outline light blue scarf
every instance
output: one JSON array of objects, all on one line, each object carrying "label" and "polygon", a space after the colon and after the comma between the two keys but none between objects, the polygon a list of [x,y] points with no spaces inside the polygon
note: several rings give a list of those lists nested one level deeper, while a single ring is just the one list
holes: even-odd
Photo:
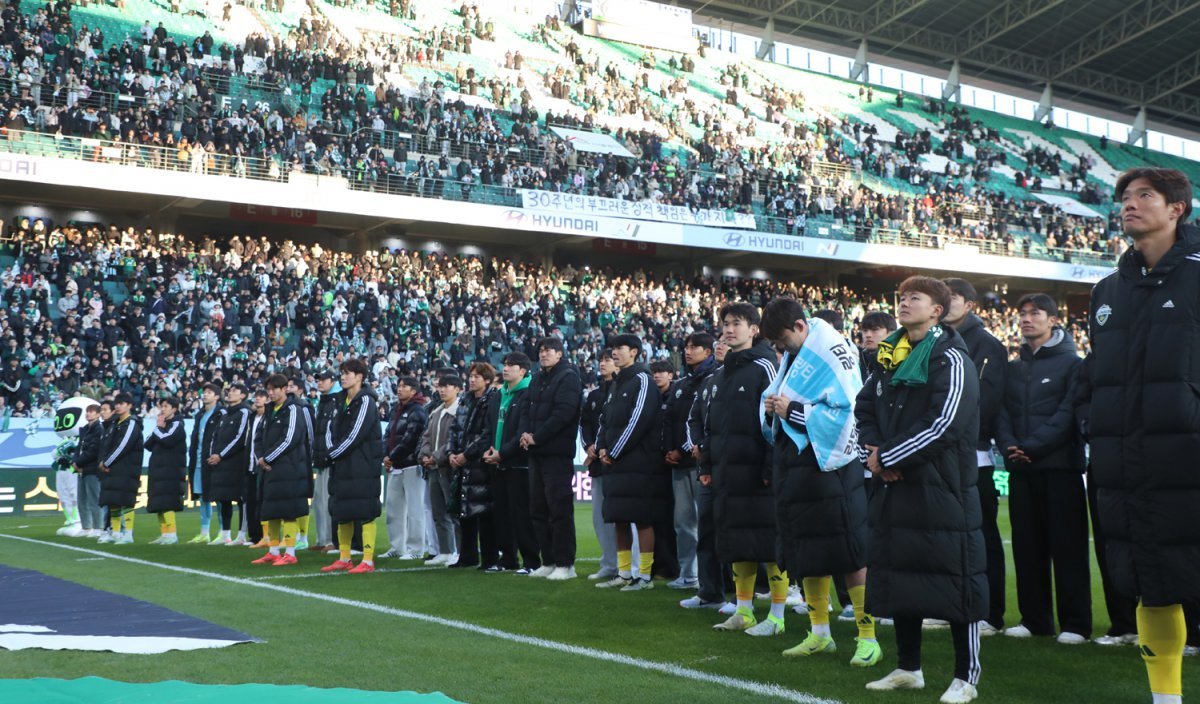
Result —
[{"label": "light blue scarf", "polygon": [[811,444],[822,471],[836,471],[858,457],[858,436],[854,413],[855,399],[862,386],[856,349],[831,326],[820,319],[809,319],[809,334],[797,355],[785,354],[780,368],[787,371],[778,375],[762,396],[782,395],[790,401],[804,405],[806,433],[773,415],[769,424],[763,417],[763,433],[772,444],[780,426],[801,453]]}]

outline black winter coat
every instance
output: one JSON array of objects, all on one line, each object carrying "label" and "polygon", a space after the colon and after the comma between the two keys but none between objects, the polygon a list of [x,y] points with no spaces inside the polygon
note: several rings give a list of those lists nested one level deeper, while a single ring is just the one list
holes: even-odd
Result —
[{"label": "black winter coat", "polygon": [[775,493],[779,539],[779,565],[792,578],[832,575],[838,576],[857,571],[866,565],[868,533],[867,501],[863,478],[864,467],[858,459],[834,471],[822,472],[811,444],[801,452],[779,423],[788,423],[805,433],[802,405],[798,416],[775,421],[773,489]]},{"label": "black winter coat", "polygon": [[1056,470],[1084,471],[1083,447],[1077,437],[1074,407],[1076,403],[1075,381],[1082,361],[1078,356],[1072,338],[1061,329],[1056,329],[1050,341],[1035,353],[1027,343],[1022,345],[1020,359],[1008,364],[1003,407],[996,426],[996,438],[1001,452],[1007,454],[1007,447],[1019,446],[1033,462],[1027,463],[1004,460],[1009,472]]},{"label": "black winter coat", "polygon": [[[585,449],[596,444],[601,417],[610,382],[603,382],[588,394],[583,404],[579,426],[579,432]],[[587,465],[591,477],[598,477],[603,475],[604,466],[598,459]]]},{"label": "black winter coat", "polygon": [[332,465],[329,481],[329,512],[336,523],[376,520],[381,514],[380,496],[384,452],[377,400],[373,389],[364,385],[347,406],[345,391],[336,395],[335,413],[326,438]]},{"label": "black winter coat", "polygon": [[580,421],[583,398],[583,388],[578,369],[573,365],[563,360],[547,371],[539,369],[534,373],[526,393],[529,402],[528,419],[528,431],[533,434],[535,442],[529,452],[536,456],[575,456],[577,445],[576,431]]},{"label": "black winter coat", "polygon": [[103,423],[99,420],[81,426],[78,444],[76,448],[75,463],[81,476],[95,475],[99,473],[100,457],[104,435]]},{"label": "black winter coat", "polygon": [[112,428],[107,434],[101,455],[103,464],[109,471],[101,473],[101,488],[98,504],[114,509],[134,507],[140,487],[143,463],[143,435],[140,417],[132,415],[123,420],[117,420],[114,414]]},{"label": "black winter coat", "polygon": [[700,456],[697,464],[700,474],[712,475],[712,464],[708,446],[707,418],[710,408],[710,402],[712,391],[715,387],[716,371],[720,369],[719,364],[710,374],[703,379],[697,390],[697,394],[689,411],[687,430],[687,441],[690,447],[700,447]]},{"label": "black winter coat", "polygon": [[1194,461],[1200,454],[1200,229],[1190,225],[1179,227],[1175,246],[1149,271],[1139,251],[1131,248],[1122,256],[1117,271],[1096,285],[1091,297],[1090,328],[1092,346],[1090,430],[1092,473],[1097,488],[1099,527],[1107,542],[1108,567],[1117,590],[1151,608],[1200,600],[1200,476]]},{"label": "black winter coat", "polygon": [[636,363],[619,371],[609,387],[598,432],[597,454],[604,449],[613,462],[603,467],[604,496],[602,511],[605,523],[636,523],[640,525],[650,525],[670,518],[668,500],[671,495],[670,473],[665,471],[656,434],[660,394],[646,365]]},{"label": "black winter coat", "polygon": [[[211,479],[211,468],[207,463],[207,459],[211,454],[211,449],[218,422],[221,416],[221,411],[220,407],[214,407],[213,414],[205,425],[203,435],[200,432],[200,419],[204,413],[203,409],[196,414],[188,444],[189,452],[187,457],[188,478],[191,483],[191,496],[193,500],[200,500],[201,496],[208,491]],[[200,484],[201,492],[196,490],[195,481],[198,470],[200,474]],[[197,455],[199,455],[199,466],[197,466]]]},{"label": "black winter coat", "polygon": [[419,450],[421,439],[428,423],[429,416],[425,407],[426,399],[422,395],[417,395],[407,403],[396,407],[393,411],[385,432],[386,444],[385,449],[393,468],[400,469],[418,464],[417,450]]},{"label": "black winter coat", "polygon": [[297,405],[306,429],[305,457],[304,461],[307,484],[306,491],[306,498],[310,499],[314,496],[315,482],[312,469],[316,456],[316,413],[307,397],[302,396],[288,395],[289,400]]},{"label": "black winter coat", "polygon": [[[203,485],[205,501],[232,502],[241,500],[248,461],[247,457],[246,438],[253,413],[247,404],[224,408],[209,422],[216,425],[211,444],[203,459],[209,471]],[[214,466],[207,466],[207,459],[210,454],[217,454],[221,460]]]},{"label": "black winter coat", "polygon": [[458,411],[451,431],[451,454],[462,454],[466,456],[467,462],[465,466],[458,468],[456,480],[459,486],[458,501],[459,518],[469,518],[490,512],[493,502],[491,491],[491,471],[482,461],[482,456],[490,445],[492,436],[487,423],[487,409],[493,395],[499,393],[489,388],[482,397],[477,398],[469,391],[464,392],[460,399]]},{"label": "black winter coat", "polygon": [[[517,469],[526,469],[529,465],[529,455],[520,445],[521,434],[529,431],[528,416],[530,409],[530,401],[527,388],[515,393],[506,411],[506,416],[499,449],[501,460],[499,464],[490,466],[503,470],[512,468]],[[500,418],[501,392],[496,392],[489,398],[486,422],[490,432],[491,440],[489,447],[495,447],[495,435]]]},{"label": "black winter coat", "polygon": [[[990,452],[996,433],[996,424],[1003,405],[1008,355],[1006,347],[986,329],[981,318],[970,312],[957,330],[966,345],[969,356],[975,366],[980,390],[980,429],[977,450]],[[1006,446],[1000,445],[1001,452]]]},{"label": "black winter coat", "polygon": [[714,499],[717,551],[723,562],[772,562],[777,559],[776,502],[769,480],[771,476],[772,448],[762,434],[762,394],[773,381],[777,371],[776,353],[765,343],[760,343],[746,350],[728,353],[721,369],[714,374],[714,386],[710,394],[706,434],[708,439]]},{"label": "black winter coat", "polygon": [[145,442],[145,449],[150,452],[147,471],[148,479],[147,485],[148,499],[146,510],[150,513],[160,513],[168,511],[183,511],[183,498],[187,491],[186,470],[187,463],[186,454],[187,450],[186,433],[181,420],[173,418],[164,429],[155,428]]},{"label": "black winter coat", "polygon": [[682,460],[676,465],[671,465],[672,469],[692,469],[697,464],[691,453],[692,444],[689,439],[688,423],[693,404],[698,393],[715,368],[715,359],[709,357],[704,363],[693,369],[672,385],[670,392],[664,400],[666,405],[662,443],[662,451],[664,455],[674,450],[682,453]]},{"label": "black winter coat", "polygon": [[319,401],[314,424],[314,465],[319,472],[326,469],[331,465],[328,456],[329,449],[327,439],[329,435],[329,429],[336,412],[337,396],[336,392],[321,396]]},{"label": "black winter coat", "polygon": [[977,488],[978,378],[961,337],[947,326],[931,351],[927,383],[921,386],[890,385],[893,372],[882,370],[870,377],[857,398],[855,411],[864,460],[868,455],[865,445],[877,446],[883,467],[901,472],[902,479],[888,484],[879,479],[869,501],[870,549],[867,583],[867,611],[886,617],[906,616],[972,622],[985,618],[989,607],[982,516]]},{"label": "black winter coat", "polygon": [[263,473],[260,497],[261,505],[260,517],[262,521],[295,519],[308,514],[307,488],[309,471],[306,462],[306,429],[301,410],[291,400],[287,400],[278,408],[268,402],[262,426],[257,433],[256,440],[258,444],[255,452],[271,469]]}]

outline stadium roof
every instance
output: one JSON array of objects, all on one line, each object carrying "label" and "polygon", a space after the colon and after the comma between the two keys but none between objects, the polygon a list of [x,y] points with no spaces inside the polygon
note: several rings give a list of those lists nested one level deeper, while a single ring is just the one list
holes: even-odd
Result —
[{"label": "stadium roof", "polygon": [[760,27],[773,17],[776,41],[786,41],[789,36],[857,46],[860,39],[867,39],[870,57],[888,56],[948,69],[956,58],[964,75],[1038,90],[1051,82],[1057,100],[1066,99],[1134,113],[1145,105],[1149,120],[1193,130],[1200,129],[1200,47],[1194,39],[1200,34],[1200,0],[820,0],[678,0],[678,4],[710,17]]}]

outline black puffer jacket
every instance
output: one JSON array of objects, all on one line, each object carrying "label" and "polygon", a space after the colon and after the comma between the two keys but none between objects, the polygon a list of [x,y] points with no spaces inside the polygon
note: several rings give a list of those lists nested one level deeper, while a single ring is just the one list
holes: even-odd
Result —
[{"label": "black puffer jacket", "polygon": [[457,469],[458,497],[458,510],[460,518],[469,518],[490,512],[493,502],[491,491],[491,472],[481,459],[490,444],[492,436],[487,423],[487,409],[496,390],[489,388],[482,397],[477,398],[469,391],[464,392],[460,398],[458,411],[452,427],[450,445],[452,454],[464,454],[467,460],[466,465]]},{"label": "black puffer jacket", "polygon": [[688,371],[686,375],[673,384],[665,401],[665,413],[662,451],[664,455],[674,450],[681,453],[682,460],[670,468],[677,469],[690,469],[696,467],[696,462],[691,453],[692,444],[689,440],[688,424],[692,407],[699,392],[716,367],[715,359],[710,356],[705,362]]},{"label": "black puffer jacket", "polygon": [[101,488],[98,504],[112,508],[131,508],[135,505],[139,488],[143,465],[144,443],[141,418],[131,415],[123,420],[117,419],[114,413],[112,428],[105,437],[105,444],[101,453],[102,463],[109,471],[101,473]]},{"label": "black puffer jacket", "polygon": [[[975,366],[980,389],[980,430],[977,451],[990,451],[993,439],[996,435],[995,427],[1003,405],[1008,353],[1004,345],[988,331],[979,317],[970,312],[957,330],[966,345],[970,357]],[[1001,444],[1000,449],[1004,450],[1005,446]]]},{"label": "black puffer jacket", "polygon": [[670,474],[665,471],[659,449],[659,439],[655,433],[660,397],[646,364],[635,363],[618,372],[608,390],[596,443],[597,451],[605,450],[613,463],[603,466],[604,496],[602,511],[605,523],[633,523],[648,525],[670,518],[668,500],[671,491]]},{"label": "black puffer jacket", "polygon": [[761,395],[772,382],[777,372],[776,353],[765,343],[760,343],[746,350],[728,353],[721,369],[714,374],[714,387],[710,395],[707,423],[716,527],[717,550],[723,562],[772,562],[777,559],[775,494],[770,486],[772,451],[762,432]]},{"label": "black puffer jacket", "polygon": [[712,391],[715,386],[716,371],[720,369],[718,365],[713,368],[713,372],[709,374],[701,381],[688,416],[687,433],[687,441],[690,447],[699,447],[700,455],[697,465],[701,474],[712,475],[712,464],[708,446],[707,418],[709,411]]},{"label": "black puffer jacket", "polygon": [[1200,473],[1194,463],[1200,455],[1200,229],[1190,225],[1179,227],[1175,246],[1149,271],[1138,250],[1130,249],[1121,258],[1117,272],[1100,281],[1092,292],[1090,319],[1092,344],[1090,430],[1092,475],[1097,487],[1099,526],[1107,542],[1108,567],[1118,590],[1152,608],[1200,599]]},{"label": "black puffer jacket", "polygon": [[871,376],[857,398],[856,413],[864,459],[867,445],[877,446],[883,467],[901,472],[901,480],[882,484],[869,498],[870,550],[867,590],[867,610],[874,615],[936,618],[973,623],[988,615],[988,591],[981,511],[977,489],[978,377],[961,338],[952,328],[946,327],[931,352],[927,382],[922,386],[890,385],[894,371],[881,371]]},{"label": "black puffer jacket", "polygon": [[563,360],[548,371],[539,369],[534,374],[526,393],[529,401],[528,422],[529,432],[533,432],[535,443],[529,452],[536,456],[574,456],[577,448],[576,430],[579,424],[583,399],[582,383],[577,367]]},{"label": "black puffer jacket", "polygon": [[380,496],[384,452],[377,399],[372,388],[364,385],[347,406],[344,391],[337,394],[332,421],[327,430],[328,456],[331,462],[329,485],[329,512],[335,522],[374,521],[381,513]]},{"label": "black puffer jacket", "polygon": [[422,437],[428,424],[429,413],[426,409],[427,398],[418,393],[409,402],[397,406],[393,411],[385,432],[385,451],[390,459],[393,467],[399,469],[416,465],[418,461],[417,455]]},{"label": "black puffer jacket", "polygon": [[150,513],[158,513],[183,510],[183,498],[187,491],[186,474],[186,434],[181,420],[174,418],[162,430],[156,427],[145,441],[145,449],[150,452],[147,471],[148,479],[147,485],[148,499],[146,510]]},{"label": "black puffer jacket", "polygon": [[329,435],[329,429],[337,410],[338,394],[330,393],[321,396],[319,400],[314,423],[314,465],[319,472],[329,468],[330,462],[328,455],[330,449],[327,442]]},{"label": "black puffer jacket", "polygon": [[[579,426],[579,430],[583,445],[585,450],[596,444],[601,417],[610,382],[603,382],[588,394],[583,404]],[[603,476],[604,466],[598,459],[588,465],[589,473],[592,477]]]},{"label": "black puffer jacket", "polygon": [[256,437],[258,445],[255,455],[264,460],[271,470],[263,472],[261,494],[261,520],[266,521],[281,519],[290,520],[306,515],[309,509],[307,497],[308,475],[309,471],[306,462],[306,429],[301,410],[290,400],[286,400],[279,408],[268,402],[263,424]]},{"label": "black puffer jacket", "polygon": [[778,563],[793,578],[846,574],[866,566],[868,531],[866,494],[863,480],[864,468],[860,461],[855,460],[837,470],[822,472],[811,444],[802,452],[779,424],[788,423],[801,432],[805,432],[803,404],[794,403],[788,419],[777,420],[775,429],[773,486],[775,493],[780,542]]},{"label": "black puffer jacket", "polygon": [[[204,485],[205,499],[209,501],[232,502],[241,500],[248,461],[245,441],[252,415],[250,407],[244,404],[224,408],[209,422],[216,424],[208,454],[219,455],[220,461],[214,466],[210,466]],[[207,466],[208,455],[203,458]]]},{"label": "black puffer jacket", "polygon": [[80,430],[79,440],[76,450],[75,463],[81,476],[97,475],[99,470],[104,432],[103,423],[98,419],[85,425]]},{"label": "black puffer jacket", "polygon": [[996,425],[996,439],[1002,453],[1012,446],[1018,446],[1033,461],[1029,463],[1004,461],[1009,472],[1056,470],[1084,471],[1083,447],[1077,436],[1074,408],[1076,403],[1075,381],[1082,363],[1071,337],[1060,328],[1054,330],[1050,341],[1035,352],[1027,343],[1022,345],[1020,359],[1012,361],[1008,366],[1003,406]]},{"label": "black puffer jacket", "polygon": [[[498,450],[501,456],[500,464],[490,466],[502,470],[511,469],[524,469],[529,467],[529,455],[520,445],[521,434],[529,431],[528,418],[531,406],[527,388],[515,393],[506,411],[500,446]],[[489,398],[486,422],[490,431],[491,441],[490,447],[495,447],[495,434],[500,420],[501,392],[497,391]]]}]

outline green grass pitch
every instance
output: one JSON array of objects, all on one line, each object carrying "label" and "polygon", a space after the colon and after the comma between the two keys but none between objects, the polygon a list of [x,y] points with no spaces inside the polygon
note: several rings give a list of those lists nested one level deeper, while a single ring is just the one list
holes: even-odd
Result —
[{"label": "green grass pitch", "polygon": [[[787,612],[788,633],[775,639],[714,632],[715,611],[687,612],[676,605],[684,595],[659,583],[652,592],[623,593],[595,589],[585,578],[563,583],[466,570],[393,571],[363,576],[312,576],[333,558],[304,552],[299,566],[279,569],[249,565],[258,553],[247,549],[184,545],[162,547],[145,544],[158,532],[153,517],[141,513],[137,521],[137,544],[119,547],[54,536],[60,517],[19,517],[0,519],[0,534],[47,541],[287,587],[304,593],[286,593],[0,537],[0,562],[143,599],[253,634],[267,642],[221,649],[146,656],[80,652],[17,651],[0,655],[0,678],[100,676],[134,683],[176,679],[200,683],[282,683],[378,690],[440,691],[461,702],[654,702],[721,703],[770,697],[694,679],[389,613],[315,599],[305,594],[322,594],[465,623],[513,634],[613,653],[844,702],[935,702],[952,677],[949,632],[926,632],[924,665],[927,687],[922,692],[870,693],[862,685],[895,667],[894,640],[889,628],[878,628],[885,660],[870,671],[849,668],[855,636],[853,624],[833,622],[839,653],[796,662],[778,655],[806,635],[807,617]],[[1135,647],[1062,646],[1049,639],[1017,640],[996,636],[982,640],[980,702],[1120,703],[1149,701],[1144,669]],[[577,507],[581,575],[595,571],[598,548],[591,530],[590,507]],[[1096,635],[1108,628],[1097,574],[1092,585]],[[1200,663],[1190,657],[1184,665],[1185,692],[1200,690]],[[195,511],[180,515],[180,536],[194,536],[199,521]],[[1019,617],[1010,573],[1007,617],[1011,625]],[[386,571],[420,566],[386,559],[377,565]],[[1007,509],[1001,508],[1002,531],[1008,533]]]}]

